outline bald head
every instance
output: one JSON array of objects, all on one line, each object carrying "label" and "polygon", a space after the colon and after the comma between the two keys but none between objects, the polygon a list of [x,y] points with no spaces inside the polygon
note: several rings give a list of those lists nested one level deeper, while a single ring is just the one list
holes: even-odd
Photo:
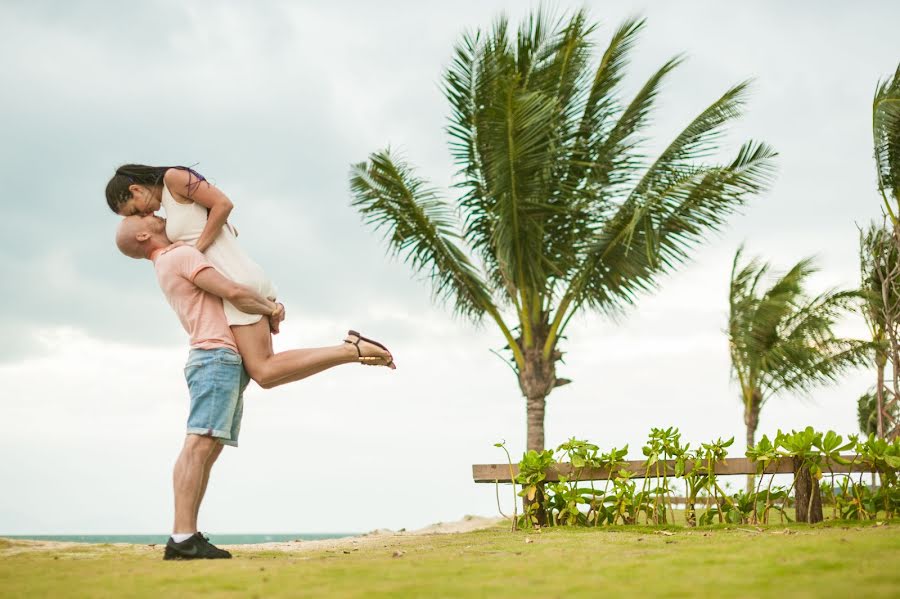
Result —
[{"label": "bald head", "polygon": [[116,229],[116,244],[119,250],[126,256],[137,259],[148,258],[155,249],[168,246],[170,242],[165,235],[165,221],[153,215],[137,216],[124,217]]}]

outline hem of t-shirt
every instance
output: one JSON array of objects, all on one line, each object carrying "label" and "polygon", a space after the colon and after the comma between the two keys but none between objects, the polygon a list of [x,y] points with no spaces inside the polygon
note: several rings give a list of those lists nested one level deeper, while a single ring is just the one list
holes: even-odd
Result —
[{"label": "hem of t-shirt", "polygon": [[193,283],[196,276],[203,270],[207,268],[213,268],[213,264],[205,263],[207,264],[202,264],[196,267],[189,275],[188,280]]},{"label": "hem of t-shirt", "polygon": [[229,349],[239,354],[239,352],[236,345],[225,342],[217,341],[201,341],[190,345],[191,349],[211,350],[214,349]]}]

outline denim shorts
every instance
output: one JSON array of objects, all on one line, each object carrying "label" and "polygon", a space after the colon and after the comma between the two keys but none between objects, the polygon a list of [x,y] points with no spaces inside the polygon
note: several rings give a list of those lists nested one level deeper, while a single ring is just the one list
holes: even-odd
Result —
[{"label": "denim shorts", "polygon": [[224,348],[209,349],[192,349],[184,370],[191,400],[186,433],[216,438],[222,444],[236,446],[240,429],[243,407],[243,393],[250,379],[243,367],[241,357],[232,350]]}]

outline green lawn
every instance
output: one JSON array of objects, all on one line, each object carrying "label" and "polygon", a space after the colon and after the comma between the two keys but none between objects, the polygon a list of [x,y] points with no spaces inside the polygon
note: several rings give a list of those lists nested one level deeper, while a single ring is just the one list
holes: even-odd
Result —
[{"label": "green lawn", "polygon": [[643,527],[617,527],[609,529],[555,529],[513,533],[499,529],[454,535],[393,537],[348,549],[284,552],[236,550],[233,561],[161,562],[162,548],[87,546],[49,551],[25,550],[23,543],[0,540],[0,597],[146,597],[208,595],[223,597],[331,596],[338,597],[450,596],[495,597],[532,596],[560,597],[633,596],[671,597],[814,597],[829,596],[900,597],[900,578],[895,567],[900,556],[900,520],[880,525],[832,522],[825,526],[736,526],[694,530],[672,527],[665,532]]}]

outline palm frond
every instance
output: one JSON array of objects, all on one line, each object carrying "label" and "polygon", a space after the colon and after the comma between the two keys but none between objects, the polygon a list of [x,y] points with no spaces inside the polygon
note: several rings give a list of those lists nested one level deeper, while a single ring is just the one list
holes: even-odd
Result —
[{"label": "palm frond", "polygon": [[690,248],[703,241],[705,232],[718,229],[729,215],[751,195],[763,188],[770,179],[775,153],[765,145],[749,143],[742,148],[730,164],[717,167],[697,168],[671,183],[668,189],[658,190],[641,205],[636,199],[623,205],[615,217],[608,222],[587,255],[581,271],[572,281],[583,286],[580,290],[573,285],[573,295],[577,297],[576,305],[585,302],[591,307],[612,312],[634,302],[639,294],[654,288],[657,277],[687,260]]},{"label": "palm frond", "polygon": [[662,84],[668,75],[683,61],[683,57],[677,56],[664,63],[645,83],[632,100],[619,116],[615,124],[609,130],[593,137],[583,160],[588,168],[586,183],[589,191],[610,196],[620,191],[625,184],[632,181],[635,169],[640,165],[640,158],[635,151],[641,140],[640,133],[646,125]]},{"label": "palm frond", "polygon": [[900,206],[900,65],[894,74],[878,84],[873,101],[873,130],[874,148],[879,188],[887,204],[887,208],[896,220],[897,211]]},{"label": "palm frond", "polygon": [[[645,28],[645,20],[632,18],[622,23],[614,33],[606,49],[596,70],[585,104],[578,130],[579,145],[583,147],[592,139],[603,138],[604,126],[609,127],[606,123],[615,112],[617,104],[617,89],[624,75],[624,71],[629,63],[629,57],[640,33]],[[652,78],[653,84],[648,90],[651,100],[654,95],[659,82],[664,74],[669,72],[674,65],[667,64]],[[646,114],[645,110],[634,110],[633,111]]]},{"label": "palm frond", "polygon": [[877,398],[876,394],[874,390],[869,390],[858,399],[857,404],[857,415],[860,432],[865,436],[877,434],[877,423],[878,419]]},{"label": "palm frond", "polygon": [[871,342],[835,337],[833,330],[840,318],[854,309],[860,297],[856,290],[830,290],[809,298],[806,292],[807,281],[817,269],[811,258],[801,260],[774,280],[768,288],[760,288],[763,275],[770,271],[770,265],[754,257],[745,266],[740,266],[743,247],[736,254],[732,270],[729,303],[730,307],[728,332],[733,376],[742,383],[742,397],[751,391],[766,401],[784,391],[807,392],[816,386],[833,381],[852,368],[866,364],[870,359],[874,347]]},{"label": "palm frond", "polygon": [[873,348],[872,343],[864,340],[844,339],[832,339],[820,345],[815,353],[797,345],[787,345],[780,349],[784,358],[773,365],[772,369],[766,371],[766,375],[762,380],[764,388],[764,401],[784,391],[807,393],[814,388],[823,384],[834,382],[842,375],[854,368],[870,365]]},{"label": "palm frond", "polygon": [[490,281],[495,289],[502,286],[502,275],[491,245],[496,217],[494,213],[494,200],[487,191],[488,185],[484,178],[485,166],[479,149],[477,116],[479,109],[478,87],[485,85],[478,66],[484,62],[484,36],[478,31],[464,33],[459,43],[455,46],[453,60],[444,75],[443,90],[450,103],[451,113],[446,130],[449,136],[451,153],[458,168],[456,175],[458,180],[453,186],[463,190],[459,205],[464,215],[463,236],[483,263]]},{"label": "palm frond", "polygon": [[[671,180],[678,180],[686,169],[690,169],[696,160],[710,156],[718,149],[717,144],[724,132],[723,126],[741,115],[749,82],[743,82],[731,88],[696,117],[673,141],[647,170],[632,192],[632,197],[647,195],[652,196],[654,190],[668,187]],[[752,151],[751,146],[745,146],[745,151]]]},{"label": "palm frond", "polygon": [[893,320],[900,311],[900,290],[895,282],[900,274],[900,255],[893,230],[887,226],[886,219],[880,224],[872,224],[866,230],[860,229],[860,247],[861,293],[863,297],[863,312],[874,339],[883,338],[886,333],[888,320]]},{"label": "palm frond", "polygon": [[[635,233],[645,230],[643,248],[650,262],[661,260],[666,268],[683,261],[691,240],[703,230],[717,230],[727,216],[743,203],[745,197],[765,189],[771,180],[774,170],[772,160],[777,155],[767,145],[750,142],[744,145],[731,165],[723,168],[705,168],[696,166],[694,161],[708,156],[717,149],[716,143],[723,133],[722,126],[739,115],[748,83],[743,83],[731,88],[690,123],[647,169],[619,211],[631,219],[626,228],[625,244],[630,245]],[[666,215],[680,233],[674,236],[667,253],[661,244],[662,236],[654,234],[660,215]]]},{"label": "palm frond", "polygon": [[[595,232],[596,224],[603,219],[613,193],[612,186],[600,185],[597,167],[590,150],[598,139],[606,138],[615,124],[614,118],[620,110],[617,94],[629,54],[644,24],[643,20],[629,19],[616,30],[589,82],[585,81],[586,93],[572,95],[573,101],[568,102],[565,127],[559,142],[565,147],[553,167],[552,179],[557,182],[554,195],[567,205],[567,210],[551,216],[546,225],[544,255],[551,256],[556,268],[547,287],[552,289],[558,280],[563,281],[578,267],[584,248]],[[651,88],[637,102],[633,111],[641,113],[637,106],[644,106],[649,94],[651,101],[655,92]],[[579,66],[586,75],[587,63],[584,56],[580,56]],[[588,175],[595,170],[595,183],[588,184]],[[591,47],[584,43],[581,54],[586,55]],[[620,155],[619,164],[624,164],[628,158]],[[616,165],[604,165],[613,170]]]},{"label": "palm frond", "polygon": [[808,309],[804,312],[801,304],[805,301],[804,286],[809,277],[816,272],[812,257],[800,261],[775,281],[770,288],[764,291],[757,297],[755,293],[761,277],[757,276],[750,296],[746,297],[747,320],[741,323],[747,350],[752,355],[765,356],[780,339],[786,334],[787,320],[791,318],[799,318],[806,313],[822,317],[824,312]]},{"label": "palm frond", "polygon": [[368,162],[355,165],[351,168],[350,183],[355,197],[353,203],[376,230],[384,229],[390,246],[414,271],[424,273],[431,279],[435,297],[453,301],[456,312],[476,320],[493,305],[483,280],[464,252],[457,244],[459,237],[453,210],[416,176],[405,163],[394,158],[389,150],[370,154]]}]

